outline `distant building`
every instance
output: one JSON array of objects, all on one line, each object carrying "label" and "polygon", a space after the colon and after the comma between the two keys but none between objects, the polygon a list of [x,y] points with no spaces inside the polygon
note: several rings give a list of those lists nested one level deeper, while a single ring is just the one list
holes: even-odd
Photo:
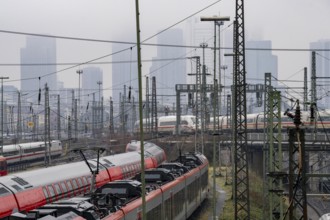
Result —
[{"label": "distant building", "polygon": [[[319,49],[328,50],[326,51],[317,51],[316,56],[316,77],[329,77],[330,69],[330,64],[329,60],[330,56],[330,40],[318,40],[320,41],[312,42],[310,44],[310,48],[313,49]],[[317,101],[318,99],[317,104],[319,108],[330,108],[330,88],[329,79],[317,79],[316,83],[317,87],[316,89]],[[310,54],[310,62],[311,64],[312,56],[312,51]],[[311,66],[308,71],[310,76],[311,76]],[[312,86],[309,83],[308,87]]]},{"label": "distant building", "polygon": [[[265,77],[265,73],[271,73],[272,77],[278,78],[278,60],[277,56],[272,54],[272,41],[246,41],[245,46],[247,49],[245,54],[246,66],[246,83],[251,84],[260,84],[264,85]],[[247,101],[248,113],[259,112],[263,111],[264,105],[258,107],[259,104],[255,93],[247,93]],[[272,80],[272,86],[276,87],[277,84],[276,80]],[[260,97],[262,102],[264,101],[264,97],[261,92],[262,97]],[[257,50],[260,49],[270,49],[268,50]],[[255,49],[248,49],[250,48],[257,48]]]},{"label": "distant building", "polygon": [[32,101],[38,99],[38,92],[39,88],[44,89],[46,82],[48,86],[50,91],[57,90],[57,82],[56,65],[52,65],[56,63],[56,39],[52,38],[38,37],[31,36],[27,36],[26,41],[26,47],[21,49],[21,64],[42,64],[40,65],[21,65],[21,89],[22,93],[29,93]]},{"label": "distant building", "polygon": [[[187,32],[186,30],[187,38],[187,45],[196,46],[200,46],[203,42],[203,44],[207,44],[207,46],[204,50],[204,58],[205,60],[206,70],[208,73],[212,72],[214,64],[213,54],[213,50],[209,49],[214,47],[214,23],[212,22],[204,22],[200,21],[200,17],[193,17],[187,21]],[[187,53],[188,55],[186,56],[199,56],[200,58],[200,63],[203,64],[203,50],[201,46],[200,49],[194,50],[196,49],[188,49]],[[213,82],[209,76],[208,83],[209,83]],[[191,77],[194,78],[191,82],[195,82],[195,77]],[[192,68],[195,70],[195,67]]]},{"label": "distant building", "polygon": [[[81,105],[87,107],[85,106],[89,103],[88,102],[93,100],[93,94],[95,94],[95,101],[100,101],[100,100],[103,96],[103,70],[97,67],[87,67],[82,69],[83,73],[81,75],[81,80],[82,78],[81,85]],[[79,90],[75,97],[79,98],[78,97]],[[101,84],[98,83],[101,82]]]},{"label": "distant building", "polygon": [[[186,69],[186,60],[181,58],[186,58],[186,49],[181,47],[157,46],[157,56],[153,58],[152,65],[150,69],[150,84],[149,82],[150,94],[152,86],[151,79],[154,75],[156,77],[156,81],[157,95],[161,95],[157,98],[159,103],[166,104],[170,104],[170,106],[175,102],[176,98],[175,85],[178,84],[187,84],[186,78],[187,74]],[[180,29],[170,29],[165,32],[161,33],[157,38],[157,44],[180,45],[185,45],[183,38],[183,31]],[[166,60],[167,59],[174,59],[172,60]],[[161,60],[165,60],[167,61],[159,61]]]},{"label": "distant building", "polygon": [[[273,77],[277,78],[278,74],[278,60],[277,56],[272,54],[272,41],[246,41],[246,48],[249,50],[246,50],[246,70],[247,74],[246,79],[247,83],[252,84],[264,84],[265,73],[270,73]],[[277,86],[277,81],[271,83],[273,86]],[[259,49],[267,49],[265,50],[257,50]]]},{"label": "distant building", "polygon": [[[127,98],[130,86],[131,88],[131,92],[137,101],[138,91],[138,68],[136,60],[137,60],[137,55],[136,46],[131,49],[116,54],[112,56],[112,99],[114,103],[116,109],[118,109],[120,94],[123,96],[124,94],[124,86],[126,86],[126,98]],[[128,45],[117,44],[113,44],[112,49],[113,53],[123,50],[129,47]]]}]

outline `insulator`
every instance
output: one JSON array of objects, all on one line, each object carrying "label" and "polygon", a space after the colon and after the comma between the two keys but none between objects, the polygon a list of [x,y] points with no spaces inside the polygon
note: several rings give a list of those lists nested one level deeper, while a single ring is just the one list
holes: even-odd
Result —
[{"label": "insulator", "polygon": [[294,119],[294,123],[297,127],[298,126],[301,124],[301,113],[299,103],[297,100],[297,107],[295,113]]},{"label": "insulator", "polygon": [[131,85],[129,88],[128,99],[129,104],[130,103],[131,97]]},{"label": "insulator", "polygon": [[41,88],[39,88],[38,101],[38,105],[40,105],[41,97]]},{"label": "insulator", "polygon": [[310,119],[312,123],[315,119],[315,113],[314,108],[314,104],[311,104],[310,113]]}]

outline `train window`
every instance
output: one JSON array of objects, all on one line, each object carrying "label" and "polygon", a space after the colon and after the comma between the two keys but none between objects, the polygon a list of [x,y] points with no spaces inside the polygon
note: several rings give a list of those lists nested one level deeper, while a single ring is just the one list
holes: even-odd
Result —
[{"label": "train window", "polygon": [[59,185],[58,184],[54,184],[55,189],[57,193],[58,194],[62,194],[62,192]]},{"label": "train window", "polygon": [[87,183],[86,177],[81,177],[82,182],[84,186],[88,184]]},{"label": "train window", "polygon": [[77,178],[78,182],[78,184],[81,186],[79,187],[83,187],[84,186],[82,182],[81,178]]},{"label": "train window", "polygon": [[78,185],[76,180],[74,178],[72,181],[74,189],[78,189]]},{"label": "train window", "polygon": [[172,219],[171,209],[172,211],[171,202],[171,198],[169,198],[165,201],[164,206],[165,204],[165,219]]},{"label": "train window", "polygon": [[157,206],[148,212],[147,213],[146,219],[156,219],[160,217],[161,215],[161,205],[159,205]]},{"label": "train window", "polygon": [[10,192],[9,191],[2,187],[0,189],[0,195],[6,194]]},{"label": "train window", "polygon": [[186,120],[182,120],[181,123],[181,125],[188,125],[188,122]]},{"label": "train window", "polygon": [[17,150],[13,150],[15,151],[5,152],[3,154],[4,157],[13,156],[19,154],[19,151]]},{"label": "train window", "polygon": [[114,166],[113,163],[106,159],[102,159],[111,166]]},{"label": "train window", "polygon": [[16,182],[22,186],[28,185],[30,184],[21,178],[17,177],[11,179]]},{"label": "train window", "polygon": [[88,186],[86,177],[81,177],[81,179],[83,186],[84,191],[87,192],[87,187],[88,189],[87,185]]},{"label": "train window", "polygon": [[87,178],[88,184],[91,184],[91,176],[88,176]]},{"label": "train window", "polygon": [[21,191],[23,189],[21,188],[17,185],[12,185],[12,189],[13,188],[18,191]]},{"label": "train window", "polygon": [[54,197],[55,196],[55,192],[53,187],[50,185],[48,187],[49,194],[50,192],[50,197]]},{"label": "train window", "polygon": [[62,191],[65,193],[68,191],[66,186],[64,182],[59,183],[61,184]]},{"label": "train window", "polygon": [[46,198],[47,203],[51,203],[50,202],[49,196],[50,197],[46,188],[44,187],[42,187],[44,194]]},{"label": "train window", "polygon": [[68,190],[70,191],[74,190],[73,189],[71,182],[68,180],[67,182]]},{"label": "train window", "polygon": [[184,205],[185,201],[184,200],[185,190],[183,189],[177,193],[174,197],[174,200],[173,200],[175,204],[174,203],[175,212],[176,214],[174,215],[177,215],[184,210]]}]

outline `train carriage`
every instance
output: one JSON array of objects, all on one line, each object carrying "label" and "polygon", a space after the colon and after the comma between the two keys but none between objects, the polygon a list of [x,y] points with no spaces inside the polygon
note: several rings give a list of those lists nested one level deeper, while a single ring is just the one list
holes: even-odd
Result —
[{"label": "train carriage", "polygon": [[[191,153],[180,156],[177,161],[181,161],[182,165],[177,162],[164,164],[159,168],[151,169],[145,171],[146,194],[145,198],[146,204],[146,219],[172,220],[181,220],[189,218],[196,208],[200,206],[205,197],[208,190],[204,185],[208,180],[207,169],[208,171],[208,161],[204,156],[198,153]],[[131,180],[121,180],[105,184],[96,190],[94,194],[86,197],[77,197],[70,199],[63,200],[41,207],[33,212],[41,213],[45,210],[54,210],[58,215],[52,219],[63,219],[63,215],[67,216],[71,211],[85,219],[94,220],[128,220],[137,220],[142,218],[142,200],[141,196],[142,190],[141,176],[140,174]],[[26,214],[15,220],[26,219],[30,214]]]},{"label": "train carriage", "polygon": [[[29,142],[31,143],[27,143],[8,145],[4,145],[3,148],[3,156],[6,157],[7,163],[8,165],[12,165],[24,162],[25,163],[33,162],[37,161],[44,160],[45,155],[47,150],[45,147],[45,142]],[[62,153],[62,145],[61,141],[57,140],[53,140],[50,144],[50,153],[52,158],[60,157],[59,156],[63,154]],[[46,144],[47,148],[48,148],[48,143]]]},{"label": "train carriage", "polygon": [[[2,177],[0,177],[0,204],[6,203],[6,206],[0,206],[0,218],[6,217],[15,210],[22,211],[27,211],[57,200],[80,195],[90,191],[92,176],[84,161],[75,163],[65,164],[36,170],[19,173]],[[96,187],[99,187],[110,181],[120,180],[126,178],[131,178],[141,171],[141,154],[138,152],[129,152],[126,153],[104,157],[100,159],[99,173],[96,177]],[[151,151],[145,158],[146,167],[151,168],[155,167],[162,162],[158,158],[163,158],[164,152],[162,149],[155,145],[155,150]],[[96,159],[87,161],[94,171],[97,166],[97,162]]]}]

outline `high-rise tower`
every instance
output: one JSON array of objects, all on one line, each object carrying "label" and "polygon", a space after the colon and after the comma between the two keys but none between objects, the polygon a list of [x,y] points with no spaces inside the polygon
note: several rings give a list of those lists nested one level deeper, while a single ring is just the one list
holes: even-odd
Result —
[{"label": "high-rise tower", "polygon": [[[21,91],[30,94],[31,99],[36,100],[38,97],[38,92],[39,88],[44,88],[46,82],[50,90],[56,90],[57,88],[56,61],[56,39],[52,38],[39,37],[31,36],[27,36],[26,41],[26,47],[21,49],[21,64],[42,64],[40,65],[32,65],[28,66],[24,65],[21,66]],[[32,95],[35,93],[37,95]]]},{"label": "high-rise tower", "polygon": [[[186,49],[181,47],[175,47],[159,46],[157,49],[157,57],[154,57],[150,71],[150,80],[154,76],[156,77],[157,87],[157,94],[165,96],[163,104],[171,104],[175,102],[175,84],[185,84],[187,72],[186,71],[186,59],[178,59],[186,57]],[[174,45],[185,45],[183,38],[183,31],[180,29],[170,29],[163,33],[158,36],[157,40],[158,44],[165,45],[163,44]],[[165,59],[174,59],[172,60],[163,61],[161,62],[156,60],[163,60]]]}]

